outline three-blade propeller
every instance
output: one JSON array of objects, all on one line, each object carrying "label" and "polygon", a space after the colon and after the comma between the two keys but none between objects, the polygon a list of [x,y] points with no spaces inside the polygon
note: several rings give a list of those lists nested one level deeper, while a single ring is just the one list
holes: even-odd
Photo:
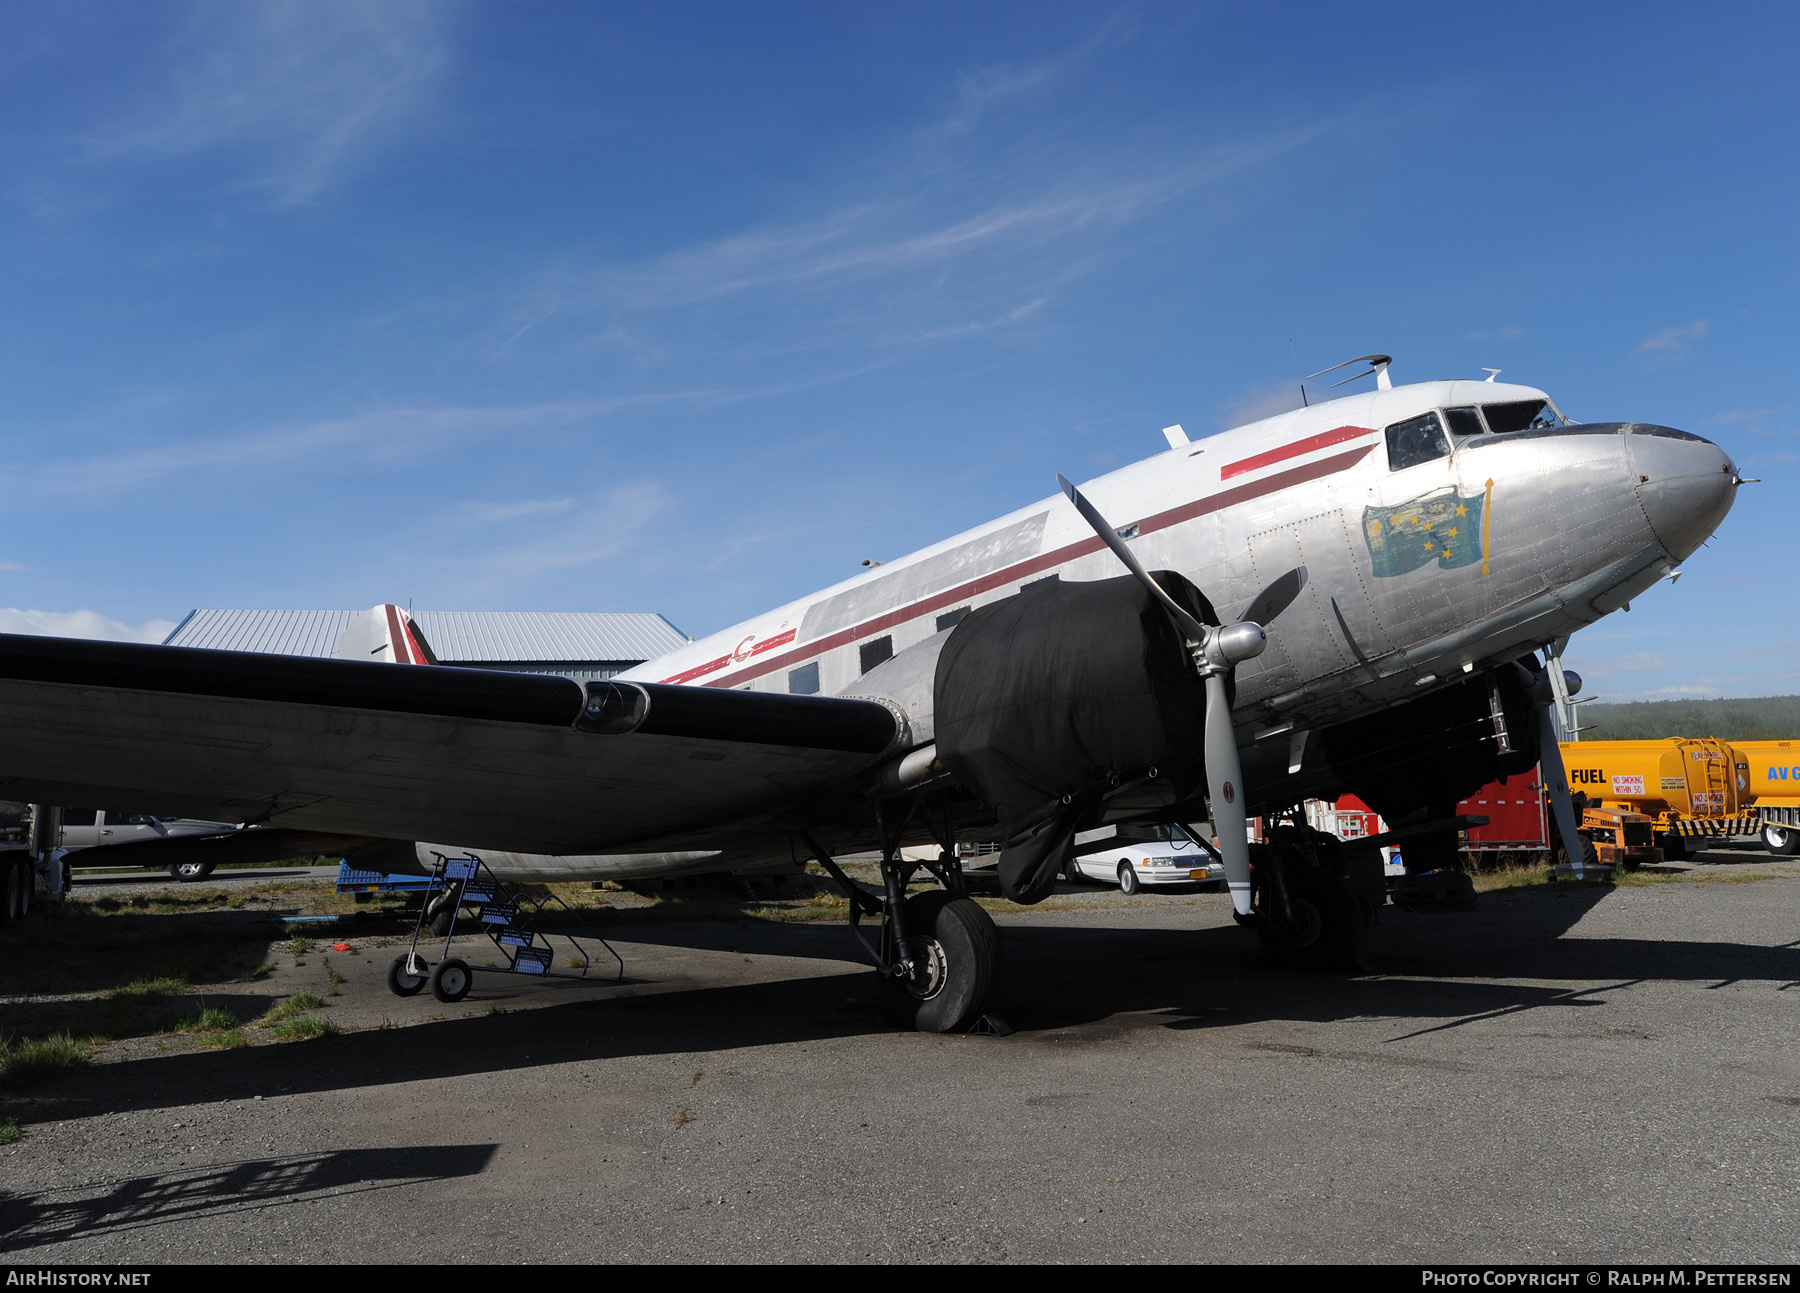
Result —
[{"label": "three-blade propeller", "polygon": [[1307,582],[1306,567],[1296,567],[1276,579],[1253,600],[1242,619],[1227,625],[1205,625],[1172,598],[1145,569],[1115,529],[1073,484],[1058,474],[1059,487],[1100,538],[1183,629],[1204,684],[1206,703],[1203,747],[1213,826],[1235,910],[1243,916],[1251,912],[1251,884],[1242,771],[1228,698],[1228,681],[1237,664],[1261,654],[1267,643],[1263,628],[1291,604]]},{"label": "three-blade propeller", "polygon": [[1545,648],[1545,671],[1534,681],[1531,692],[1536,714],[1540,751],[1540,773],[1550,794],[1554,814],[1567,859],[1572,865],[1585,862],[1584,838],[1579,835],[1565,768],[1552,716],[1552,708],[1556,700],[1556,682],[1562,682],[1564,690],[1580,691],[1580,677],[1562,670],[1561,653],[1568,640],[1565,636]]}]

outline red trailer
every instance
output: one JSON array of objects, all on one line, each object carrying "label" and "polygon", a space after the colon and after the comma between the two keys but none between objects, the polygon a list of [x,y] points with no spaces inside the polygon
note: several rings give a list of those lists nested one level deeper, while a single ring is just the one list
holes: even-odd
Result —
[{"label": "red trailer", "polygon": [[[1487,816],[1489,823],[1462,831],[1462,851],[1484,854],[1518,851],[1535,852],[1547,850],[1547,812],[1537,769],[1490,784],[1456,806],[1457,815]],[[1390,827],[1355,795],[1344,795],[1322,810],[1314,824],[1347,840],[1385,833]],[[1388,857],[1390,874],[1399,871],[1399,848],[1383,851]]]},{"label": "red trailer", "polygon": [[1534,768],[1526,773],[1516,774],[1504,783],[1491,783],[1457,805],[1457,813],[1486,816],[1490,824],[1471,828],[1463,832],[1463,850],[1467,852],[1545,851],[1548,847],[1548,825],[1545,801],[1538,770]]}]

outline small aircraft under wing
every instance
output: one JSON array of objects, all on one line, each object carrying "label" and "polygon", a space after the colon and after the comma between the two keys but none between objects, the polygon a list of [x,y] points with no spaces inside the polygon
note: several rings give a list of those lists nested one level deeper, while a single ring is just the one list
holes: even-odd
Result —
[{"label": "small aircraft under wing", "polygon": [[[1353,857],[1294,811],[1304,797],[1355,792],[1405,834],[1409,869],[1455,866],[1458,801],[1482,784],[1543,761],[1553,788],[1561,780],[1548,718],[1567,635],[1628,603],[1671,571],[1718,527],[1742,482],[1727,454],[1700,436],[1652,424],[1568,422],[1542,390],[1488,380],[1391,385],[1385,356],[1364,357],[1378,386],[1194,442],[1170,427],[1169,450],[987,524],[599,683],[443,667],[397,607],[376,608],[330,660],[0,636],[0,794],[17,799],[119,806],[384,841],[450,840],[514,878],[638,875],[816,857],[851,893],[853,914],[883,917],[879,967],[896,1013],[924,1029],[964,1028],[983,1013],[999,981],[999,944],[986,913],[963,896],[955,839],[999,839],[1003,891],[1025,903],[1049,893],[1078,832],[1109,823],[1210,823],[1239,914],[1283,961],[1321,965],[1356,955],[1364,922]],[[852,885],[833,858],[873,846],[883,858],[880,894]],[[1288,820],[1263,847],[1245,842],[1248,813]],[[1555,806],[1569,852],[1581,850],[1564,784]],[[907,898],[906,884],[923,865],[942,888]],[[907,862],[901,847],[936,841],[936,862]]]}]

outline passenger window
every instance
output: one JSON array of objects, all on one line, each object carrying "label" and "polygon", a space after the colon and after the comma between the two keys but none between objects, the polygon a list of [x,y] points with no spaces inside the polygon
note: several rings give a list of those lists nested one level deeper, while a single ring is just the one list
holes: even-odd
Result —
[{"label": "passenger window", "polygon": [[818,693],[820,689],[818,662],[814,661],[789,672],[788,678],[790,694],[810,695]]},{"label": "passenger window", "polygon": [[64,808],[63,813],[63,825],[68,826],[92,826],[96,824],[97,810],[90,808]]},{"label": "passenger window", "polygon": [[1466,438],[1484,434],[1485,428],[1479,411],[1474,407],[1448,408],[1442,411],[1451,435],[1458,438]]},{"label": "passenger window", "polygon": [[1388,426],[1386,432],[1390,469],[1396,471],[1448,455],[1449,448],[1436,413],[1431,412]]},{"label": "passenger window", "polygon": [[865,674],[893,656],[892,638],[890,634],[860,646],[860,660],[861,672]]},{"label": "passenger window", "polygon": [[970,614],[971,610],[970,606],[964,606],[940,615],[936,617],[936,629],[940,632],[954,627]]}]

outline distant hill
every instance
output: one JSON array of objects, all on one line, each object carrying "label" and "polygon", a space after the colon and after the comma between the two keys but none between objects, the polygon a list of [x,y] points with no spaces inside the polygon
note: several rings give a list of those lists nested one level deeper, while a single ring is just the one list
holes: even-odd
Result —
[{"label": "distant hill", "polygon": [[1800,738],[1800,696],[1784,696],[1706,700],[1675,700],[1585,704],[1578,707],[1583,740],[1653,739],[1672,736],[1754,740]]}]

